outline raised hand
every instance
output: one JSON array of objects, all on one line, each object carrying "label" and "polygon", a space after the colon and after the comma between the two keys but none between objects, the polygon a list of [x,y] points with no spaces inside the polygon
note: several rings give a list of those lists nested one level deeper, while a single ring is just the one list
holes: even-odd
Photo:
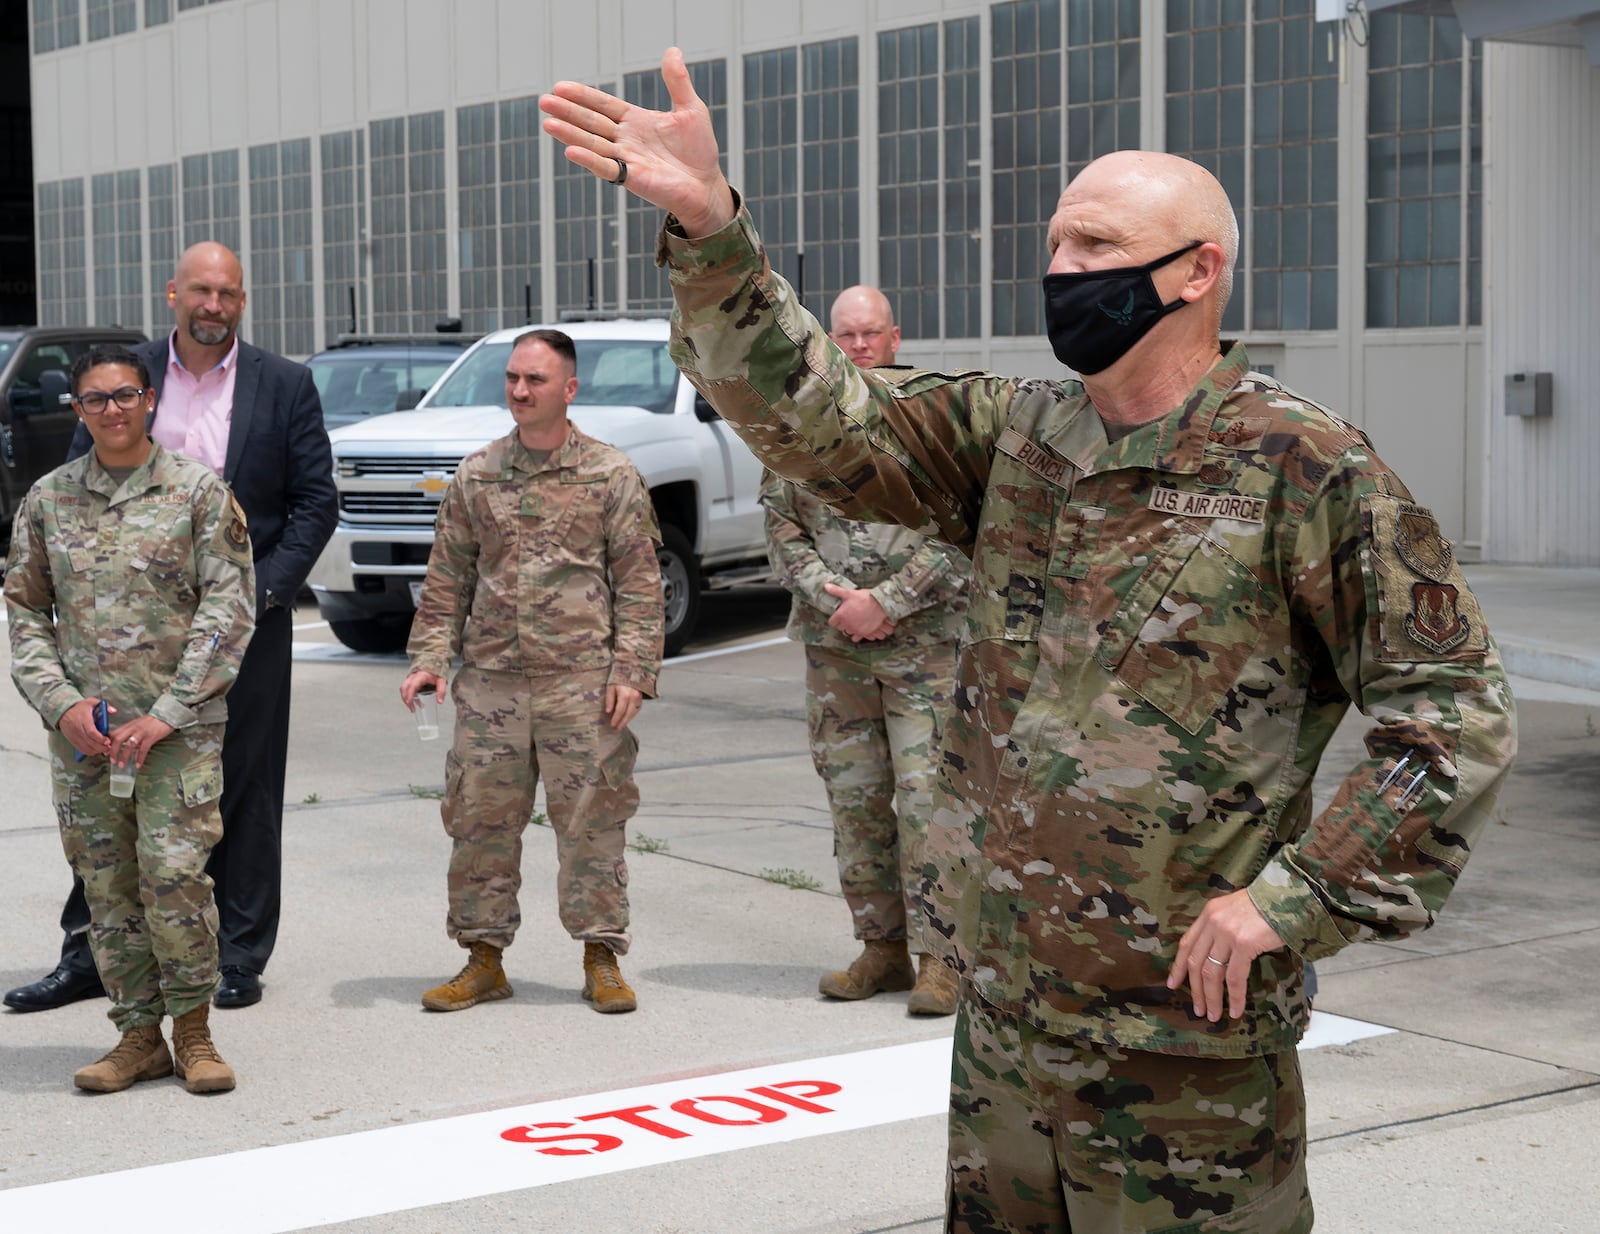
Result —
[{"label": "raised hand", "polygon": [[567,147],[565,158],[604,180],[621,184],[629,191],[675,215],[689,238],[700,238],[725,226],[734,216],[733,194],[721,170],[710,113],[694,90],[680,49],[669,47],[662,61],[662,76],[673,105],[666,113],[638,107],[603,91],[569,81],[560,81],[540,99],[544,130]]}]

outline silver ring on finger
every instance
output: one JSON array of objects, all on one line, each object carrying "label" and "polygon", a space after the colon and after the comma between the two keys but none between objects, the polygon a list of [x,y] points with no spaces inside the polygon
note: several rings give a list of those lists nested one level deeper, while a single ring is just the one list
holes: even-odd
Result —
[{"label": "silver ring on finger", "polygon": [[1226,967],[1227,962],[1211,955],[1206,955],[1206,961],[1211,964]]}]

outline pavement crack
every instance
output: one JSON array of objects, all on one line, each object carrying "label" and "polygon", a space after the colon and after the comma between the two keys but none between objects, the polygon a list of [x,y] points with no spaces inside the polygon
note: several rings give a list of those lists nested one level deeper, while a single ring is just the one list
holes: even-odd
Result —
[{"label": "pavement crack", "polygon": [[1402,1119],[1310,1138],[1309,1144],[1322,1144],[1353,1137],[1374,1135],[1392,1129],[1426,1124],[1491,1110],[1509,1107],[1569,1093],[1600,1089],[1600,1076],[1586,1082],[1495,1101],[1486,1102],[1431,1114]]}]

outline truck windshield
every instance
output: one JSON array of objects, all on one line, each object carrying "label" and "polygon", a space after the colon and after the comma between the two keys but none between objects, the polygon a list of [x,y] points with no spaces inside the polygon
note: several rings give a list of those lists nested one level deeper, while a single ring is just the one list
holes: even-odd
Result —
[{"label": "truck windshield", "polygon": [[[582,338],[575,340],[579,389],[573,405],[603,405],[638,406],[660,415],[673,412],[679,373],[671,361],[666,341]],[[502,342],[478,344],[458,367],[434,390],[424,405],[430,407],[507,406],[505,395],[505,370],[513,344]]]}]

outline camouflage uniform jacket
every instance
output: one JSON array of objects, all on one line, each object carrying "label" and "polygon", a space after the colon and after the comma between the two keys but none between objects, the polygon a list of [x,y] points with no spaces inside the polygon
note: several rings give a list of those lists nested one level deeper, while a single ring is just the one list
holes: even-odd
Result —
[{"label": "camouflage uniform jacket", "polygon": [[955,641],[963,627],[966,608],[965,589],[972,570],[965,555],[898,525],[842,519],[817,497],[769,472],[763,478],[761,500],[766,509],[766,533],[771,564],[793,596],[787,634],[794,641],[849,652],[863,646],[827,623],[840,601],[823,589],[829,583],[867,588],[897,627],[889,637],[863,645],[875,648],[908,648]]},{"label": "camouflage uniform jacket", "polygon": [[540,675],[609,668],[611,683],[631,686],[654,698],[662,651],[665,615],[656,549],[660,535],[649,494],[636,468],[622,452],[569,426],[567,441],[536,466],[514,431],[467,457],[455,473],[441,505],[427,575],[408,647],[411,667],[445,676],[458,652],[464,663],[483,669]]},{"label": "camouflage uniform jacket", "polygon": [[9,614],[13,680],[50,729],[57,728],[64,713],[86,697],[104,697],[119,710],[119,723],[148,713],[176,729],[226,720],[225,692],[232,686],[254,626],[254,569],[244,515],[223,481],[206,466],[152,443],[150,456],[119,486],[90,452],[39,479],[17,511],[4,588]]},{"label": "camouflage uniform jacket", "polygon": [[[1514,712],[1502,665],[1446,540],[1356,429],[1255,372],[1235,344],[1175,410],[1112,443],[1080,383],[923,372],[888,380],[856,369],[769,268],[745,211],[724,230],[691,243],[669,223],[663,235],[676,295],[674,359],[771,468],[810,487],[849,517],[895,519],[971,552],[975,573],[929,846],[929,919],[983,999],[1058,1036],[1175,1053],[1235,1056],[1289,1049],[1306,1023],[1301,961],[1329,956],[1356,939],[1398,939],[1432,924],[1485,823],[1515,751]],[[1209,897],[1243,887],[1290,949],[1261,956],[1253,967],[1244,1016],[1214,1024],[1192,1018],[1188,990],[1164,987],[1179,940]],[[1352,701],[1377,722],[1330,807],[1313,816],[1312,779],[1324,749]]]}]

